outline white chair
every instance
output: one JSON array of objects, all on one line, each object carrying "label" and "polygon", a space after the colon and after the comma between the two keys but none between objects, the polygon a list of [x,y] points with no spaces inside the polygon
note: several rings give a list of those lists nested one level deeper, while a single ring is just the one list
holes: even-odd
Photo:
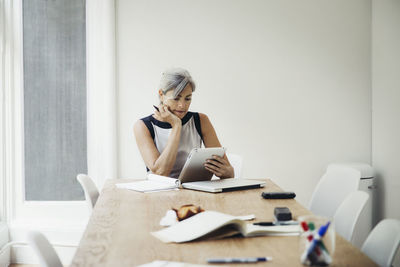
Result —
[{"label": "white chair", "polygon": [[358,190],[361,174],[359,171],[352,168],[344,167],[336,168],[329,168],[319,181],[312,195],[309,207],[310,210],[315,214],[331,218],[333,217],[336,211],[339,206],[343,201],[350,193]]},{"label": "white chair", "polygon": [[372,260],[380,266],[388,267],[393,265],[392,264],[395,256],[400,244],[400,220],[392,219],[385,219],[378,223],[368,236],[363,245],[361,249],[365,254],[369,256]]},{"label": "white chair", "polygon": [[242,158],[240,155],[234,154],[226,153],[228,159],[231,165],[234,169],[234,178],[240,178],[241,176],[242,162]]},{"label": "white chair", "polygon": [[366,192],[356,191],[349,194],[341,204],[338,208],[334,216],[335,231],[343,237],[348,241],[354,244],[353,240],[354,234],[354,230],[358,225],[364,223],[361,221],[359,221],[360,215],[365,207],[368,200],[369,196]]},{"label": "white chair", "polygon": [[63,266],[56,252],[45,236],[41,233],[36,231],[30,231],[27,235],[27,239],[28,243],[32,248],[35,252],[38,257],[39,261],[39,265],[42,267],[61,267]]},{"label": "white chair", "polygon": [[88,205],[89,210],[92,211],[96,203],[99,196],[99,192],[96,186],[92,180],[88,175],[82,174],[77,174],[77,179],[81,185],[84,191],[85,195],[85,199]]}]

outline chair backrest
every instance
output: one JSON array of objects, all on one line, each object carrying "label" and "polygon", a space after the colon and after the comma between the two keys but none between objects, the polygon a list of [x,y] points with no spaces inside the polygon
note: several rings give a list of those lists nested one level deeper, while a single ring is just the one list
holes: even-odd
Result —
[{"label": "chair backrest", "polygon": [[99,196],[99,192],[96,186],[93,181],[88,175],[82,174],[77,174],[77,179],[81,185],[83,189],[85,194],[85,198],[88,205],[89,210],[93,210]]},{"label": "chair backrest", "polygon": [[353,236],[354,230],[358,224],[362,223],[364,222],[359,222],[359,218],[362,211],[366,205],[369,195],[365,192],[360,191],[356,191],[349,194],[341,204],[338,208],[334,216],[335,231],[343,237],[348,241],[353,243]]},{"label": "chair backrest", "polygon": [[372,260],[380,266],[391,266],[395,256],[400,244],[400,220],[392,219],[385,219],[378,223],[368,236],[363,245],[361,249],[365,254],[369,256]]},{"label": "chair backrest", "polygon": [[231,165],[234,169],[234,178],[239,178],[241,177],[242,161],[242,156],[236,154],[226,153],[228,159]]},{"label": "chair backrest", "polygon": [[336,211],[339,206],[343,201],[350,193],[358,190],[361,174],[359,171],[352,168],[346,167],[340,167],[336,168],[329,168],[319,181],[312,195],[309,207],[310,210],[315,214],[331,218],[333,217]]},{"label": "chair backrest", "polygon": [[29,233],[28,231],[27,239],[28,243],[32,248],[35,252],[38,257],[39,261],[39,265],[42,267],[61,267],[63,266],[56,252],[45,236],[41,233],[37,231],[30,231]]}]

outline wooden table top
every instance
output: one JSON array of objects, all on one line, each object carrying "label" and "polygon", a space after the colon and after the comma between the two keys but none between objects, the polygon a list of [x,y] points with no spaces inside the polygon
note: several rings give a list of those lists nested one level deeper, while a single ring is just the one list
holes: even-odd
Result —
[{"label": "wooden table top", "polygon": [[[129,182],[134,180],[119,179],[107,181],[101,193],[72,262],[71,266],[134,266],[147,263],[156,260],[163,260],[185,262],[197,264],[206,264],[207,258],[234,257],[249,257],[270,256],[274,259],[270,262],[260,262],[251,266],[303,266],[300,262],[300,257],[298,236],[267,236],[247,238],[236,237],[217,240],[206,240],[177,244],[173,243],[165,244],[149,233],[163,228],[158,224],[167,210],[187,204],[199,205],[206,210],[213,210],[233,215],[240,215],[255,214],[257,221],[272,221],[274,208],[280,206],[285,206],[290,209],[294,218],[312,213],[293,199],[287,200],[266,200],[261,198],[261,191],[283,191],[269,179],[265,188],[221,193],[216,194],[182,189],[178,191],[171,191],[151,193],[144,193],[123,189],[117,189],[114,183]],[[340,236],[336,235],[336,243],[332,266],[377,266],[367,256]],[[243,264],[237,265],[230,264],[229,266],[244,266]]]}]

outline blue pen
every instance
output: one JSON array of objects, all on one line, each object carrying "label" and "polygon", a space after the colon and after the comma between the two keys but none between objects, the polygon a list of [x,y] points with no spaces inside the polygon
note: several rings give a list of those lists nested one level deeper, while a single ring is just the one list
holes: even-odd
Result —
[{"label": "blue pen", "polygon": [[244,258],[219,258],[209,259],[208,258],[207,263],[212,263],[216,264],[223,263],[250,263],[263,262],[270,261],[273,259],[270,257],[246,257]]},{"label": "blue pen", "polygon": [[308,249],[304,251],[301,258],[301,262],[304,263],[308,257],[313,251],[317,243],[325,234],[330,224],[330,222],[328,222],[324,225],[323,225],[319,228],[317,236],[314,236],[314,238],[311,243]]}]

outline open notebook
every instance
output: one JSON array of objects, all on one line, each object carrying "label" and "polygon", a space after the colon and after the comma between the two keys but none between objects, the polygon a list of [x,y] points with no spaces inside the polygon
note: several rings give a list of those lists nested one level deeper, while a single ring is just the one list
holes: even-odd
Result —
[{"label": "open notebook", "polygon": [[204,181],[190,182],[181,184],[180,180],[173,178],[152,174],[148,174],[148,179],[144,181],[133,182],[129,183],[122,183],[116,184],[117,188],[123,188],[143,192],[153,192],[171,190],[177,190],[181,185],[183,188],[216,193],[221,192],[239,190],[256,188],[265,187],[265,181],[245,179],[237,179],[233,178],[216,180]]}]

